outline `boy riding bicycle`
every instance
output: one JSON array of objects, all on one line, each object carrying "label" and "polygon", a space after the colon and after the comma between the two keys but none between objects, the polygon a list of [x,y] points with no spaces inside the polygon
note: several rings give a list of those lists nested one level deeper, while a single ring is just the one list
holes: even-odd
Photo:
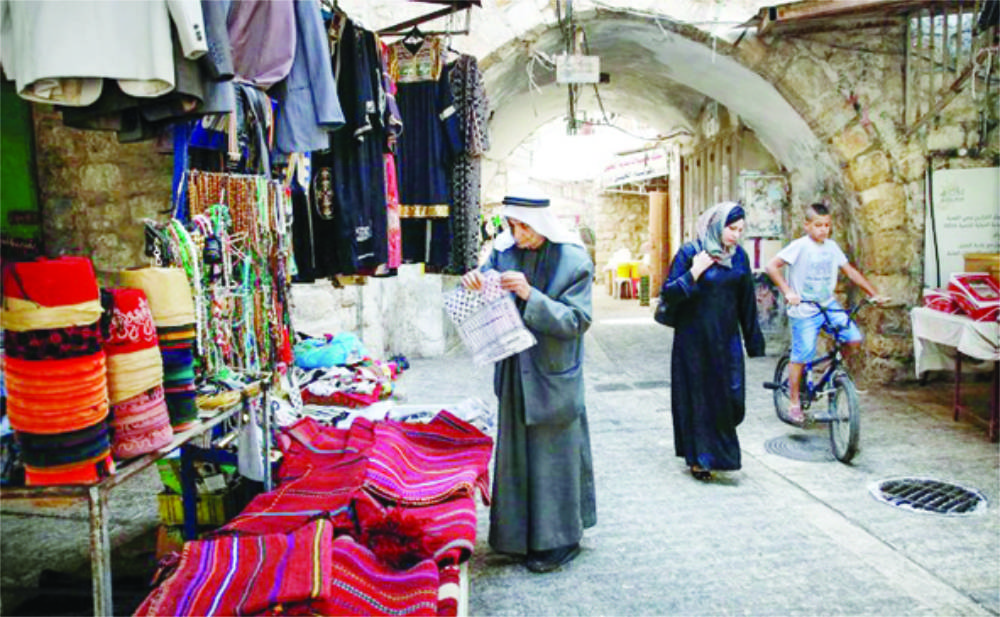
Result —
[{"label": "boy riding bicycle", "polygon": [[[829,209],[824,204],[816,203],[806,207],[805,235],[789,243],[766,266],[767,273],[780,290],[789,306],[787,311],[792,328],[792,343],[789,366],[789,419],[800,424],[806,420],[801,409],[799,387],[804,364],[812,360],[819,332],[824,323],[824,318],[818,307],[809,302],[814,302],[826,308],[833,308],[827,315],[835,329],[838,340],[845,344],[844,351],[858,347],[863,339],[862,334],[836,301],[834,294],[839,270],[869,295],[874,303],[885,303],[889,298],[880,296],[874,286],[856,269],[851,265],[838,245],[830,239],[831,219]],[[786,264],[789,269],[787,280],[782,273],[782,269]]]}]

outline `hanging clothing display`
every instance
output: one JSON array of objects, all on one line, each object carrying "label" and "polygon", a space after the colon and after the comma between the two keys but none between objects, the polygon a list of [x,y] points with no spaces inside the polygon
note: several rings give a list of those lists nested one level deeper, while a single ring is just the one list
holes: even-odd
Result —
[{"label": "hanging clothing display", "polygon": [[452,157],[462,149],[451,91],[443,60],[444,44],[442,38],[426,37],[412,45],[403,40],[390,45],[388,51],[388,70],[397,87],[396,98],[404,128],[398,140],[399,193],[401,206],[403,261],[423,262],[432,270],[443,270],[450,261],[451,234],[449,220],[452,199],[448,176]]},{"label": "hanging clothing display", "polygon": [[379,40],[380,61],[383,89],[386,103],[383,118],[386,140],[386,147],[384,155],[385,169],[388,256],[387,268],[396,269],[402,264],[402,244],[398,168],[397,163],[398,139],[404,128],[402,120],[396,100],[397,86],[388,69],[388,45]]},{"label": "hanging clothing display", "polygon": [[85,106],[94,103],[101,94],[105,77],[115,79],[123,92],[135,97],[156,97],[172,91],[176,84],[171,38],[171,17],[186,59],[196,59],[208,51],[201,5],[197,0],[126,2],[99,0],[86,2],[5,2],[0,39],[0,61],[8,78],[16,82],[19,96],[36,102],[72,106]]},{"label": "hanging clothing display", "polygon": [[481,217],[480,195],[481,191],[481,169],[482,157],[489,148],[488,120],[489,106],[481,73],[475,56],[463,54],[453,63],[448,73],[459,124],[459,132],[464,144],[463,151],[454,156],[451,174],[453,201],[450,216],[452,232],[452,247],[449,270],[453,273],[462,274],[478,266],[481,241],[480,229]]},{"label": "hanging clothing display", "polygon": [[275,94],[281,106],[276,129],[276,147],[280,153],[307,152],[329,148],[329,132],[342,126],[345,120],[339,101],[331,64],[329,49],[318,0],[295,0],[294,4],[297,33],[295,53],[287,78]]},{"label": "hanging clothing display", "polygon": [[380,66],[376,36],[339,14],[331,22],[328,30],[339,97],[346,121],[345,126],[330,135],[329,150],[313,152],[311,201],[317,215],[313,220],[313,241],[318,263],[316,270],[317,277],[341,274],[373,273],[377,267],[387,261],[386,205],[383,150],[385,142],[380,110],[384,102],[381,92]]}]

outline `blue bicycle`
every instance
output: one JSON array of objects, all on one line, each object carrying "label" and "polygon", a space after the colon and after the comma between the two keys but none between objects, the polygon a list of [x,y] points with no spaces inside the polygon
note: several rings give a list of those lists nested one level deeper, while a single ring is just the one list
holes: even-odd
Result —
[{"label": "blue bicycle", "polygon": [[[863,306],[863,302],[850,309],[826,308],[814,302],[804,301],[817,306],[824,319],[823,332],[832,338],[832,349],[828,354],[805,364],[800,382],[800,404],[808,426],[817,423],[829,424],[831,445],[835,458],[844,463],[849,463],[859,450],[860,428],[860,405],[856,388],[844,364],[841,349],[843,345],[836,336],[839,332],[848,328],[858,310]],[[787,416],[790,403],[789,371],[790,348],[779,358],[772,382],[764,382],[763,387],[773,390],[775,407],[779,419],[796,427],[804,427]],[[836,325],[830,316],[832,312],[846,312],[848,318],[843,325]],[[810,408],[821,405],[826,402],[826,411],[810,412]]]}]

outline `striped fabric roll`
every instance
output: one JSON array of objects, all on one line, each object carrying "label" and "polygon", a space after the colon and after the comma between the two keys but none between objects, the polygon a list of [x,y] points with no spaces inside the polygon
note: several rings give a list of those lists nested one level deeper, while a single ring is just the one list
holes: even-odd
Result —
[{"label": "striped fabric roll", "polygon": [[320,518],[290,534],[273,534],[258,536],[223,536],[185,543],[176,568],[165,581],[148,596],[136,611],[134,615],[242,615],[257,614],[279,607],[289,607],[301,603],[326,601],[334,595],[335,555],[332,524]]},{"label": "striped fabric roll", "polygon": [[97,281],[91,261],[87,257],[68,256],[55,259],[40,259],[32,262],[10,263],[5,266],[3,274],[3,300],[2,321],[4,330],[20,332],[35,330],[67,328],[91,325],[99,321],[102,311]]},{"label": "striped fabric roll", "polygon": [[474,495],[478,487],[483,503],[489,504],[489,486],[488,465],[492,451],[492,439],[473,426],[443,409],[431,422],[421,425],[392,421],[378,422],[375,429],[375,443],[371,451],[365,488],[385,499],[403,505],[425,505],[442,502],[458,494]]}]

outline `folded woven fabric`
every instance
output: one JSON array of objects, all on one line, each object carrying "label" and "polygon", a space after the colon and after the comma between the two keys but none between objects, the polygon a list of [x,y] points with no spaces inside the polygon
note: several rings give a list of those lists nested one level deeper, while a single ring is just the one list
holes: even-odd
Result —
[{"label": "folded woven fabric", "polygon": [[112,304],[108,338],[104,344],[105,350],[109,357],[114,355],[134,352],[157,347],[158,342],[156,326],[144,290],[136,288],[116,288],[108,290],[112,297]]},{"label": "folded woven fabric", "polygon": [[[477,526],[476,506],[474,497],[470,495],[458,495],[441,503],[424,506],[393,507],[384,505],[367,493],[363,493],[355,500],[354,507],[362,536],[362,542],[385,562],[399,566],[390,555],[383,554],[382,550],[397,555],[401,553],[433,559],[438,565],[459,564],[469,559],[475,546]],[[412,537],[404,538],[397,530],[407,530]],[[405,568],[413,563],[405,563]]]},{"label": "folded woven fabric", "polygon": [[365,418],[356,418],[348,429],[339,429],[323,425],[310,417],[306,417],[291,426],[282,430],[276,440],[278,448],[282,451],[282,462],[276,475],[280,483],[302,476],[313,468],[319,469],[334,466],[347,459],[352,459],[359,454],[367,455],[374,442],[374,422]]},{"label": "folded woven fabric", "polygon": [[[427,616],[437,615],[440,582],[438,566],[431,560],[426,560],[405,571],[396,570],[380,562],[372,552],[349,536],[340,536],[333,543],[334,560],[332,592],[330,596],[318,599],[302,609],[321,615],[394,615]],[[284,612],[295,614],[294,607],[283,607]]]},{"label": "folded woven fabric", "polygon": [[319,519],[302,527],[291,534],[271,534],[260,536],[222,536],[185,543],[175,570],[140,605],[134,615],[242,615],[257,614],[276,606],[330,599],[333,594],[334,582],[334,552],[333,527],[327,520]]},{"label": "folded woven fabric", "polygon": [[410,424],[388,420],[376,423],[374,444],[369,455],[369,464],[365,487],[382,498],[404,505],[424,505],[442,502],[458,494],[474,495],[477,487],[484,503],[489,504],[489,477],[487,468],[492,452],[492,439],[470,424],[443,410],[428,424]]},{"label": "folded woven fabric", "polygon": [[296,480],[283,483],[273,490],[256,496],[232,521],[220,529],[217,533],[235,533],[241,535],[258,535],[270,533],[289,533],[316,518],[330,519],[338,534],[351,531],[356,527],[351,502],[360,494],[367,464],[366,457],[356,455],[354,458],[341,460],[335,465],[319,470],[311,470]]},{"label": "folded woven fabric", "polygon": [[125,287],[141,288],[145,292],[156,326],[178,326],[195,323],[195,308],[190,286],[184,270],[177,268],[167,268],[153,267],[120,271],[120,277]]}]

